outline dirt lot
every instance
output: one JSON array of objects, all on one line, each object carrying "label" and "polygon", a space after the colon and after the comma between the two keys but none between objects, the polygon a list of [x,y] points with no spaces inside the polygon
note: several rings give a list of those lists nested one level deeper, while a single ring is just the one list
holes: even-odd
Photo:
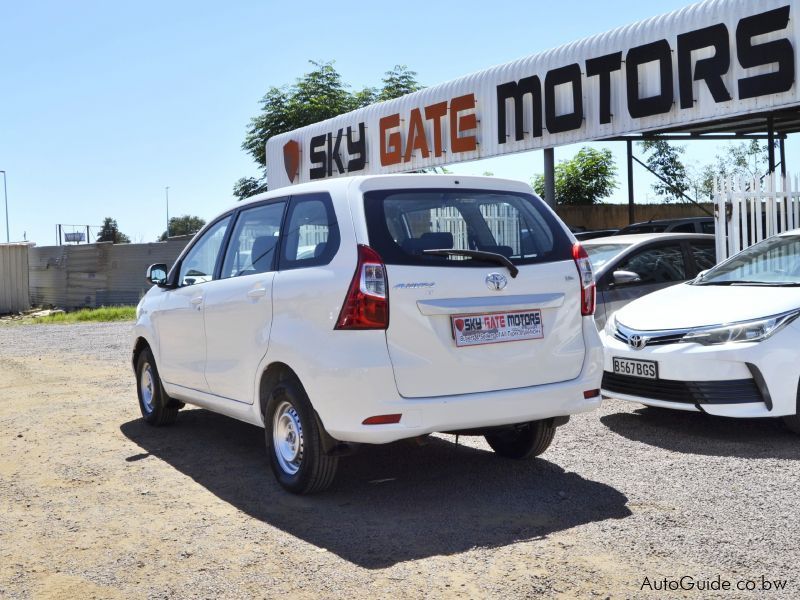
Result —
[{"label": "dirt lot", "polygon": [[[788,598],[800,595],[800,493],[800,441],[773,421],[735,421],[654,410],[608,400],[599,413],[579,416],[558,432],[553,446],[538,461],[518,462],[497,459],[478,438],[435,437],[424,447],[404,443],[371,449],[343,461],[333,489],[320,496],[297,498],[280,491],[269,472],[260,429],[197,409],[185,409],[173,428],[153,429],[140,422],[128,356],[128,323],[61,326],[0,326],[0,598],[88,598],[411,597],[635,597],[640,595],[710,597],[709,591],[649,592],[666,578],[728,581],[734,588],[719,597],[743,597],[736,584],[757,586],[751,597]],[[760,591],[771,580],[789,580],[784,591]]]}]

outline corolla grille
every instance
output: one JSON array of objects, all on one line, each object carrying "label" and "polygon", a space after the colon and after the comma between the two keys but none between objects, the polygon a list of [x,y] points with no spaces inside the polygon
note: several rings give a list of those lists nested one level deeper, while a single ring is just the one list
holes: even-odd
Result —
[{"label": "corolla grille", "polygon": [[681,342],[684,336],[692,330],[690,329],[654,331],[642,331],[631,329],[617,322],[614,332],[614,337],[618,340],[626,344],[631,345],[631,338],[637,335],[639,340],[644,340],[646,346],[671,344]]}]

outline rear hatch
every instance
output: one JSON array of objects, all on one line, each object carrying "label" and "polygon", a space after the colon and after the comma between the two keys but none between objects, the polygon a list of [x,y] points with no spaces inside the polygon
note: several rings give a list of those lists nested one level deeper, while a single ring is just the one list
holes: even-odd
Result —
[{"label": "rear hatch", "polygon": [[[387,342],[398,390],[403,397],[430,397],[518,388],[575,379],[581,371],[585,350],[582,332],[581,289],[571,241],[554,214],[534,195],[516,192],[448,188],[371,191],[364,194],[369,244],[380,254],[386,266],[390,311]],[[437,250],[487,252],[491,255],[465,256],[430,252]],[[503,264],[503,256],[512,264]]]}]

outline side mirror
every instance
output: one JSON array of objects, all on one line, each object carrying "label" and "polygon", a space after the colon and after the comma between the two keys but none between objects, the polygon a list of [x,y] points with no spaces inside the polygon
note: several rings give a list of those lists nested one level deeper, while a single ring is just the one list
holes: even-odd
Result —
[{"label": "side mirror", "polygon": [[150,283],[157,286],[162,287],[166,286],[168,269],[166,264],[159,263],[148,266],[146,273],[146,280]]},{"label": "side mirror", "polygon": [[614,285],[624,285],[641,282],[640,276],[636,272],[622,270],[618,270],[613,272],[612,279]]}]

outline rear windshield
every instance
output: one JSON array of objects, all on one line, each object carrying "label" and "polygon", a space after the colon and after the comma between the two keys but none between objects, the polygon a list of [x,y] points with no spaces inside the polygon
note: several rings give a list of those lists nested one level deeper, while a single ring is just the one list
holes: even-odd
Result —
[{"label": "rear windshield", "polygon": [[382,257],[387,264],[405,264],[439,266],[482,266],[490,263],[472,257],[427,255],[423,251],[440,249],[475,250],[500,254],[519,265],[572,259],[572,244],[560,223],[539,199],[529,194],[480,190],[454,190],[450,188],[373,191],[365,193],[365,210],[370,244]]}]

